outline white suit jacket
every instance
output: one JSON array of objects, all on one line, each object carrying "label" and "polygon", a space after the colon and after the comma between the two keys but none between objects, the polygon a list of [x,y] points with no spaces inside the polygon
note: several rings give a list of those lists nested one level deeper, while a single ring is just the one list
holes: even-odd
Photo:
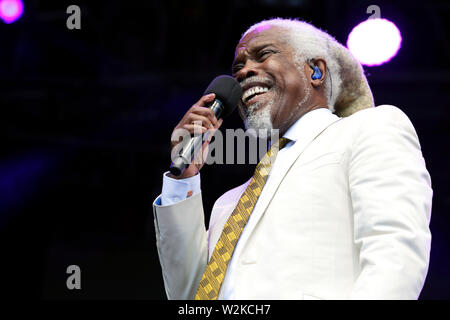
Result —
[{"label": "white suit jacket", "polygon": [[[428,270],[431,239],[429,227],[432,199],[431,180],[422,155],[418,137],[411,122],[401,110],[393,106],[384,105],[362,110],[342,119],[331,113],[329,119],[294,144],[289,159],[272,179],[276,179],[270,190],[264,190],[266,196],[257,201],[263,210],[251,227],[250,234],[241,245],[243,249],[234,269],[234,299],[418,299]],[[166,292],[169,299],[193,299],[205,267],[226,222],[246,187],[248,182],[222,195],[213,206],[208,231],[205,230],[201,193],[169,206],[154,205],[154,211],[157,246]]]}]

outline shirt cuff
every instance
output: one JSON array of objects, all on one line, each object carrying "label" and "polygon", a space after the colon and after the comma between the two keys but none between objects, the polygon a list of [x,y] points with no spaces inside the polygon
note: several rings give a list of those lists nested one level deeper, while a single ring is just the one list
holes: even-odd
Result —
[{"label": "shirt cuff", "polygon": [[184,179],[175,179],[169,177],[169,170],[163,174],[163,184],[161,196],[161,205],[165,206],[173,204],[186,199],[188,191],[193,191],[192,196],[196,194],[200,193],[200,174]]}]

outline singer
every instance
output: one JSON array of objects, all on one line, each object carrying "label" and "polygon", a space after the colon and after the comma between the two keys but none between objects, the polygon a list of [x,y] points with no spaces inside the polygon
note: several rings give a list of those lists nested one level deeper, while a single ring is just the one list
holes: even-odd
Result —
[{"label": "singer", "polygon": [[[382,105],[375,107],[371,91],[361,66],[348,50],[328,34],[305,22],[285,19],[273,19],[253,25],[243,35],[236,47],[232,73],[241,86],[243,94],[238,103],[238,110],[247,128],[278,130],[280,137],[261,160],[247,182],[221,196],[215,203],[207,231],[205,227],[200,184],[200,171],[202,164],[191,164],[179,177],[166,172],[163,176],[162,194],[153,203],[158,252],[168,299],[418,299],[428,270],[431,239],[429,227],[433,191],[417,134],[410,120],[401,109],[391,105]],[[218,129],[222,123],[206,105],[214,100],[215,94],[208,94],[192,106],[176,127],[194,132],[194,122],[201,122],[201,130]]]}]

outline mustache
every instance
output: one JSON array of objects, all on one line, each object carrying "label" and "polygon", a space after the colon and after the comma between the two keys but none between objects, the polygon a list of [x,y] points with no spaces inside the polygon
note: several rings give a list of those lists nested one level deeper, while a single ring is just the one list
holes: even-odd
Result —
[{"label": "mustache", "polygon": [[272,85],[272,81],[266,77],[256,76],[252,76],[250,77],[245,79],[240,82],[239,83],[241,87],[242,88],[250,83],[257,82],[259,82],[267,85],[270,86]]}]

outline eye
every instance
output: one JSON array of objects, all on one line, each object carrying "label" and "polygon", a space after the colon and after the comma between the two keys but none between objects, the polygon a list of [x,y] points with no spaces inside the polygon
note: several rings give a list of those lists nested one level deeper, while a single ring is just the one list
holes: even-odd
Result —
[{"label": "eye", "polygon": [[259,52],[258,53],[257,57],[259,61],[263,61],[269,57],[273,52],[274,54],[274,51],[273,50],[265,49],[266,50],[262,50]]},{"label": "eye", "polygon": [[[261,50],[254,53],[253,56],[252,60],[255,61],[259,62],[263,62],[273,54],[277,52],[272,49],[261,49]],[[237,63],[232,67],[232,74],[234,75],[240,71],[245,65],[245,61]]]},{"label": "eye", "polygon": [[232,73],[235,74],[241,70],[243,68],[244,64],[243,63],[239,63],[235,65],[234,65],[232,69]]}]

